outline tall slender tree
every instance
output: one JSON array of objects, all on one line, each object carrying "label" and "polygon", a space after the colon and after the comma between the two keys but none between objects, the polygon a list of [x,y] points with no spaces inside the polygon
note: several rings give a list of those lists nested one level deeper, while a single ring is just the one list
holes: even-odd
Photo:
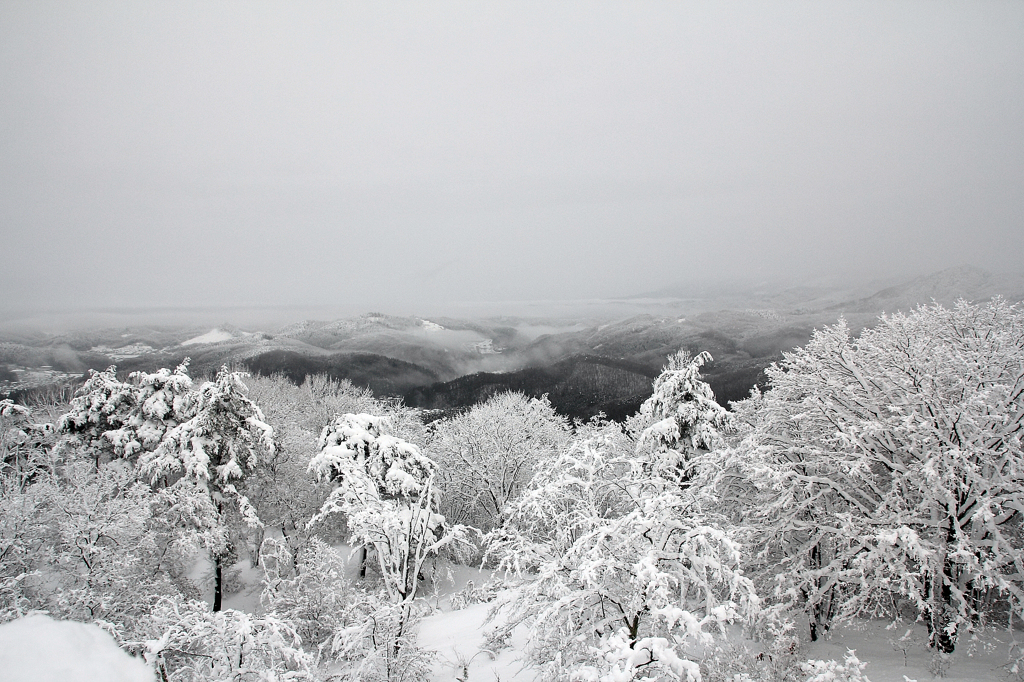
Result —
[{"label": "tall slender tree", "polygon": [[335,481],[336,487],[322,507],[319,517],[339,512],[345,515],[352,540],[365,549],[372,549],[383,585],[399,613],[393,653],[397,654],[411,614],[411,605],[416,596],[424,562],[445,547],[466,542],[467,528],[449,523],[437,511],[438,498],[435,488],[436,464],[420,452],[417,446],[387,433],[390,423],[387,418],[364,414],[344,414],[325,427],[319,441],[320,450],[308,467],[319,477]]},{"label": "tall slender tree", "polygon": [[203,384],[198,391],[194,416],[166,432],[155,450],[143,453],[139,459],[140,471],[154,482],[161,478],[171,484],[165,492],[178,510],[202,531],[205,543],[211,553],[215,572],[214,611],[221,610],[223,591],[223,564],[233,551],[228,525],[229,515],[235,510],[248,525],[258,525],[260,521],[248,499],[237,490],[234,483],[243,479],[255,469],[261,454],[275,451],[274,430],[267,424],[260,408],[245,395],[244,374],[230,371],[225,365],[218,373],[215,380]]}]

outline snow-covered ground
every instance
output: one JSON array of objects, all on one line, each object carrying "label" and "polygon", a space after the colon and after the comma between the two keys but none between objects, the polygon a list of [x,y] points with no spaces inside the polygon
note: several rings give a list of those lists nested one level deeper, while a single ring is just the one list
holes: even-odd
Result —
[{"label": "snow-covered ground", "polygon": [[0,681],[5,682],[153,682],[153,672],[147,664],[121,650],[111,635],[96,625],[69,621],[57,621],[46,615],[35,614],[0,625]]},{"label": "snow-covered ground", "polygon": [[[848,627],[838,628],[828,641],[809,644],[804,650],[808,658],[841,660],[847,650],[853,649],[860,660],[870,663],[864,672],[874,682],[905,682],[915,680],[922,682],[940,677],[948,682],[976,682],[1016,679],[1010,672],[1007,655],[1011,646],[1011,636],[1005,629],[987,632],[977,637],[967,636],[958,644],[957,651],[951,658],[944,660],[926,646],[927,633],[923,624],[913,624],[887,629],[888,623],[877,621],[863,621]],[[1016,633],[1018,637],[1024,637],[1024,633]]]},{"label": "snow-covered ground", "polygon": [[[908,627],[887,631],[885,622],[863,622],[836,630],[829,641],[813,643],[803,648],[801,659],[842,660],[849,650],[854,650],[858,659],[868,664],[863,673],[873,682],[924,682],[939,678],[949,682],[1005,682],[1016,678],[1010,674],[1007,658],[1010,636],[1004,631],[991,633],[962,643],[958,652],[944,663],[926,647],[924,625],[909,627],[912,637],[900,642]],[[516,631],[509,648],[491,651],[486,644],[486,632],[496,624],[486,622],[491,604],[475,604],[460,610],[442,612],[424,619],[420,622],[418,643],[425,649],[438,652],[431,679],[438,682],[460,679],[468,682],[533,681],[535,672],[524,664],[520,655],[525,643],[525,631]]]},{"label": "snow-covered ground", "polygon": [[[951,682],[1004,682],[1015,679],[1009,670],[1008,655],[1014,640],[1006,630],[993,629],[977,637],[967,635],[952,658],[944,661],[927,648],[925,627],[920,624],[906,624],[890,629],[884,621],[859,621],[851,626],[835,628],[829,640],[805,644],[800,659],[843,660],[848,650],[854,650],[858,659],[868,664],[864,672],[872,682],[921,682],[938,678]],[[475,603],[460,609],[452,609],[451,596],[470,587],[479,587],[494,579],[493,572],[465,566],[453,566],[450,579],[439,579],[436,585],[424,592],[423,600],[438,611],[419,622],[416,641],[424,650],[437,652],[430,679],[435,682],[462,680],[469,682],[532,682],[537,674],[523,660],[527,634],[524,628],[516,630],[507,649],[488,646],[487,634],[503,622],[500,615],[493,621],[487,620],[494,603]],[[263,571],[250,568],[247,560],[234,566],[247,588],[226,596],[223,606],[252,613],[259,612],[259,583]],[[340,555],[346,558],[351,578],[356,576],[358,556],[347,545],[337,545]],[[1024,633],[1016,633],[1023,641]]]},{"label": "snow-covered ground", "polygon": [[509,648],[495,650],[488,646],[486,634],[489,630],[501,622],[488,623],[487,619],[492,604],[478,603],[459,610],[445,611],[423,619],[418,626],[418,644],[426,650],[438,652],[433,667],[431,680],[438,682],[453,680],[461,680],[466,682],[525,681],[533,680],[536,673],[524,664],[520,654],[525,644],[526,631],[521,628],[514,634]]},{"label": "snow-covered ground", "polygon": [[[1002,682],[1017,679],[1008,666],[1008,653],[1015,642],[1008,631],[993,629],[976,637],[968,635],[960,641],[957,653],[945,660],[927,649],[924,625],[911,624],[889,629],[883,621],[860,621],[850,626],[835,628],[829,640],[804,645],[799,659],[843,660],[848,651],[855,650],[857,658],[868,664],[863,673],[873,682],[922,682],[939,678],[949,682]],[[429,680],[433,682],[533,682],[537,672],[523,660],[527,634],[525,628],[516,629],[507,647],[494,647],[488,641],[488,633],[503,623],[501,615],[488,620],[494,603],[474,603],[462,608],[452,608],[453,596],[483,585],[494,577],[491,572],[464,566],[453,566],[450,580],[446,577],[424,592],[423,600],[435,612],[418,622],[416,643],[425,650],[436,653]],[[46,616],[37,615],[0,625],[0,679],[4,682],[102,680],[132,682],[152,679],[147,666],[120,651],[108,634],[95,625],[55,621]],[[251,568],[247,559],[234,566],[241,589],[225,596],[224,608],[258,614],[262,570]],[[343,545],[338,548],[355,578],[357,555]],[[191,575],[199,579],[210,567],[200,560]]]}]

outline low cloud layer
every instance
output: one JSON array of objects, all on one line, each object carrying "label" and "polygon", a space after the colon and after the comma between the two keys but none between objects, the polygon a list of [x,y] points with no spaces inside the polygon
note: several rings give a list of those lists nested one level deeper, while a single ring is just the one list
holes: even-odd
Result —
[{"label": "low cloud layer", "polygon": [[425,314],[475,301],[595,298],[638,294],[690,279],[910,275],[966,262],[997,269],[1016,268],[1024,245],[1024,40],[1024,5],[1018,2],[966,3],[463,3],[64,3],[33,0],[0,5],[0,285],[5,309],[62,309],[82,307],[306,305]]}]

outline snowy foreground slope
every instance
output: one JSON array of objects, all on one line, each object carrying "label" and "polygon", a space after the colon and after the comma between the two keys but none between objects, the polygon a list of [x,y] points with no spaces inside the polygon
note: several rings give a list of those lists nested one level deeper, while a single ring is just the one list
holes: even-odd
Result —
[{"label": "snowy foreground slope", "polygon": [[432,680],[484,680],[491,682],[498,680],[534,680],[534,671],[524,665],[519,650],[525,642],[525,632],[518,632],[510,648],[494,651],[488,648],[486,633],[489,626],[485,624],[491,604],[474,604],[460,610],[444,612],[426,618],[419,624],[418,643],[423,648],[437,653],[432,672]]},{"label": "snowy foreground slope", "polygon": [[[520,649],[525,641],[525,632],[517,632],[508,648],[493,652],[488,650],[485,635],[491,624],[485,624],[490,604],[475,604],[461,610],[443,612],[426,618],[419,625],[418,644],[425,649],[437,652],[431,679],[435,681],[463,680],[467,682],[528,682],[535,679],[535,672],[523,663]],[[912,626],[910,641],[899,641],[908,630],[906,626],[890,632],[882,622],[860,622],[857,627],[840,628],[829,641],[814,643],[804,648],[802,659],[842,660],[851,648],[860,660],[868,663],[863,673],[873,682],[900,682],[933,680],[941,670],[933,664],[933,655],[924,644],[926,638],[924,626]],[[1007,665],[1007,635],[1004,631],[975,640],[972,653],[957,654],[940,678],[950,682],[979,682],[1014,679]],[[907,646],[906,657],[900,646]]]},{"label": "snowy foreground slope", "polygon": [[[952,682],[1018,679],[1011,672],[1007,657],[1010,638],[1005,630],[995,632],[964,643],[963,651],[958,651],[947,665],[940,664],[938,658],[926,645],[926,631],[923,625],[903,626],[890,630],[886,629],[887,622],[871,621],[858,622],[854,627],[839,628],[829,641],[809,644],[804,650],[808,658],[841,660],[847,649],[854,649],[859,659],[868,663],[864,673],[874,682],[904,682],[908,679],[922,681],[939,678]],[[900,642],[908,631],[911,636]],[[906,658],[903,649],[906,645]]]},{"label": "snowy foreground slope", "polygon": [[[902,682],[941,679],[951,682],[1002,682],[1019,679],[1011,672],[1008,657],[1014,639],[1005,630],[997,628],[968,642],[943,666],[936,655],[927,647],[925,626],[918,624],[907,624],[887,630],[888,622],[860,620],[852,626],[835,628],[829,640],[806,644],[799,652],[798,660],[843,660],[851,649],[861,661],[868,663],[863,674],[873,682]],[[435,653],[430,682],[531,682],[537,678],[537,671],[526,664],[523,654],[527,640],[526,628],[516,629],[506,649],[489,645],[487,635],[506,620],[501,615],[488,619],[495,602],[470,604],[459,610],[451,607],[452,596],[474,586],[485,585],[496,577],[492,571],[454,565],[451,580],[439,581],[432,593],[421,600],[438,611],[420,620],[416,629],[416,644],[423,649]],[[259,572],[244,561],[237,565],[242,583],[249,586],[225,598],[226,607],[255,613],[259,611]],[[340,544],[333,546],[344,560],[350,579],[357,574],[356,554],[349,545]],[[758,651],[757,643],[740,639],[736,644]],[[832,682],[829,677],[815,682]],[[1024,633],[1016,633],[1020,640]]]},{"label": "snowy foreground slope", "polygon": [[148,682],[154,678],[149,666],[121,650],[109,634],[96,625],[69,621],[57,621],[45,615],[35,614],[0,625],[0,679],[4,682]]},{"label": "snowy foreground slope", "polygon": [[[887,630],[885,621],[859,621],[853,626],[835,629],[830,640],[809,644],[800,650],[798,660],[843,660],[851,648],[866,666],[863,674],[873,682],[921,682],[938,678],[953,682],[1016,680],[1006,660],[1012,639],[1005,630],[995,630],[971,640],[945,665],[926,646],[925,626],[916,624]],[[0,625],[0,682],[140,682],[154,679],[148,666],[119,650],[111,637],[96,625],[55,620],[43,615],[35,615]],[[494,603],[475,603],[457,610],[450,606],[452,591],[465,589],[470,580],[482,585],[493,577],[490,572],[456,566],[453,584],[446,581],[437,586],[437,591],[422,600],[438,611],[418,622],[416,640],[419,647],[435,654],[429,680],[436,682],[531,682],[537,678],[536,670],[525,664],[523,653],[528,635],[523,627],[516,630],[506,648],[490,647],[486,634],[503,621],[502,616],[487,620]],[[244,587],[226,599],[224,606],[253,613],[258,612],[259,570],[251,569],[246,561],[237,564]],[[757,651],[757,643],[739,640],[735,644]],[[337,546],[340,555],[351,558],[353,554],[347,546]],[[838,679],[825,676],[814,681],[823,682]]]}]

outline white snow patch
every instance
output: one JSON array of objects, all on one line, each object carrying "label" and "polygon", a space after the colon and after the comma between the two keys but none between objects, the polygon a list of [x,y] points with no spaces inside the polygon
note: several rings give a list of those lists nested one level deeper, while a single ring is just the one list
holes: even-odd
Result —
[{"label": "white snow patch", "polygon": [[[890,630],[887,622],[858,620],[853,625],[834,627],[829,640],[808,643],[802,653],[802,658],[842,661],[847,651],[853,649],[858,659],[870,663],[864,672],[872,682],[906,682],[907,679],[925,681],[934,679],[935,662],[940,656],[927,647],[927,634],[925,625],[914,623]],[[944,673],[944,682],[996,682],[1013,677],[1008,674],[1012,662],[1007,655],[1014,640],[1013,634],[994,626],[989,632],[977,637],[963,633]]]},{"label": "white snow patch", "polygon": [[215,328],[205,334],[192,338],[181,343],[181,346],[218,343],[232,339],[233,335],[229,332]]},{"label": "white snow patch", "polygon": [[522,651],[525,647],[526,630],[523,626],[514,631],[509,647],[495,650],[488,647],[486,632],[503,624],[504,618],[499,615],[494,621],[488,622],[488,615],[493,604],[482,603],[472,605],[460,610],[440,613],[423,619],[419,624],[417,644],[426,650],[437,652],[430,680],[437,682],[455,679],[470,682],[493,682],[497,680],[515,680],[519,682],[529,682],[536,678],[537,671],[527,667],[522,659]]},{"label": "white snow patch", "polygon": [[89,351],[103,354],[114,360],[120,360],[138,357],[142,355],[155,352],[154,348],[146,344],[133,344],[115,348],[101,345],[92,347]]},{"label": "white snow patch", "polygon": [[[532,682],[539,673],[524,661],[528,632],[525,626],[516,627],[506,648],[494,648],[487,642],[487,633],[504,623],[504,616],[500,614],[490,623],[487,617],[495,602],[473,604],[459,610],[453,610],[449,600],[452,593],[467,587],[470,580],[480,587],[494,577],[492,571],[463,566],[451,566],[453,582],[441,578],[447,571],[442,569],[432,590],[424,590],[424,601],[437,611],[418,623],[416,644],[426,650],[437,652],[428,681],[465,680],[472,682]],[[849,626],[834,626],[830,640],[804,644],[796,662],[818,659],[842,661],[849,650],[854,649],[859,660],[869,662],[865,673],[872,682],[932,681],[935,655],[927,646],[927,632],[922,624],[910,624],[894,629],[887,628],[888,622],[859,620]],[[995,627],[977,637],[963,634],[942,682],[1005,682],[1012,663],[1007,654],[1017,642],[1016,634]],[[249,613],[259,613],[260,569],[252,569],[246,561],[234,566],[241,571],[241,582],[248,588],[225,597],[225,608],[236,608]],[[197,562],[189,576],[203,583],[207,603],[212,601],[212,581],[201,579],[204,572],[212,572],[212,565],[205,559]],[[347,545],[333,545],[347,561],[347,577],[355,582],[358,570],[358,553]],[[12,677],[13,682],[32,679],[76,682],[81,679],[118,680],[123,678],[83,677],[50,677],[35,674],[29,677]],[[744,638],[738,630],[729,638],[756,651],[761,645]],[[4,656],[3,639],[0,635],[0,681],[9,663]],[[805,638],[807,631],[804,620],[798,627]]]},{"label": "white snow patch", "polygon": [[483,355],[496,354],[500,354],[503,350],[493,347],[493,340],[489,339],[484,339],[486,340],[476,343],[470,344],[469,349]]},{"label": "white snow patch", "polygon": [[433,332],[444,331],[445,327],[427,320],[421,320],[422,325],[425,330],[429,332]]},{"label": "white snow patch", "polygon": [[71,621],[57,621],[45,615],[35,614],[0,625],[0,678],[6,682],[153,682],[154,676],[148,665],[120,649],[111,635],[96,625]]}]

